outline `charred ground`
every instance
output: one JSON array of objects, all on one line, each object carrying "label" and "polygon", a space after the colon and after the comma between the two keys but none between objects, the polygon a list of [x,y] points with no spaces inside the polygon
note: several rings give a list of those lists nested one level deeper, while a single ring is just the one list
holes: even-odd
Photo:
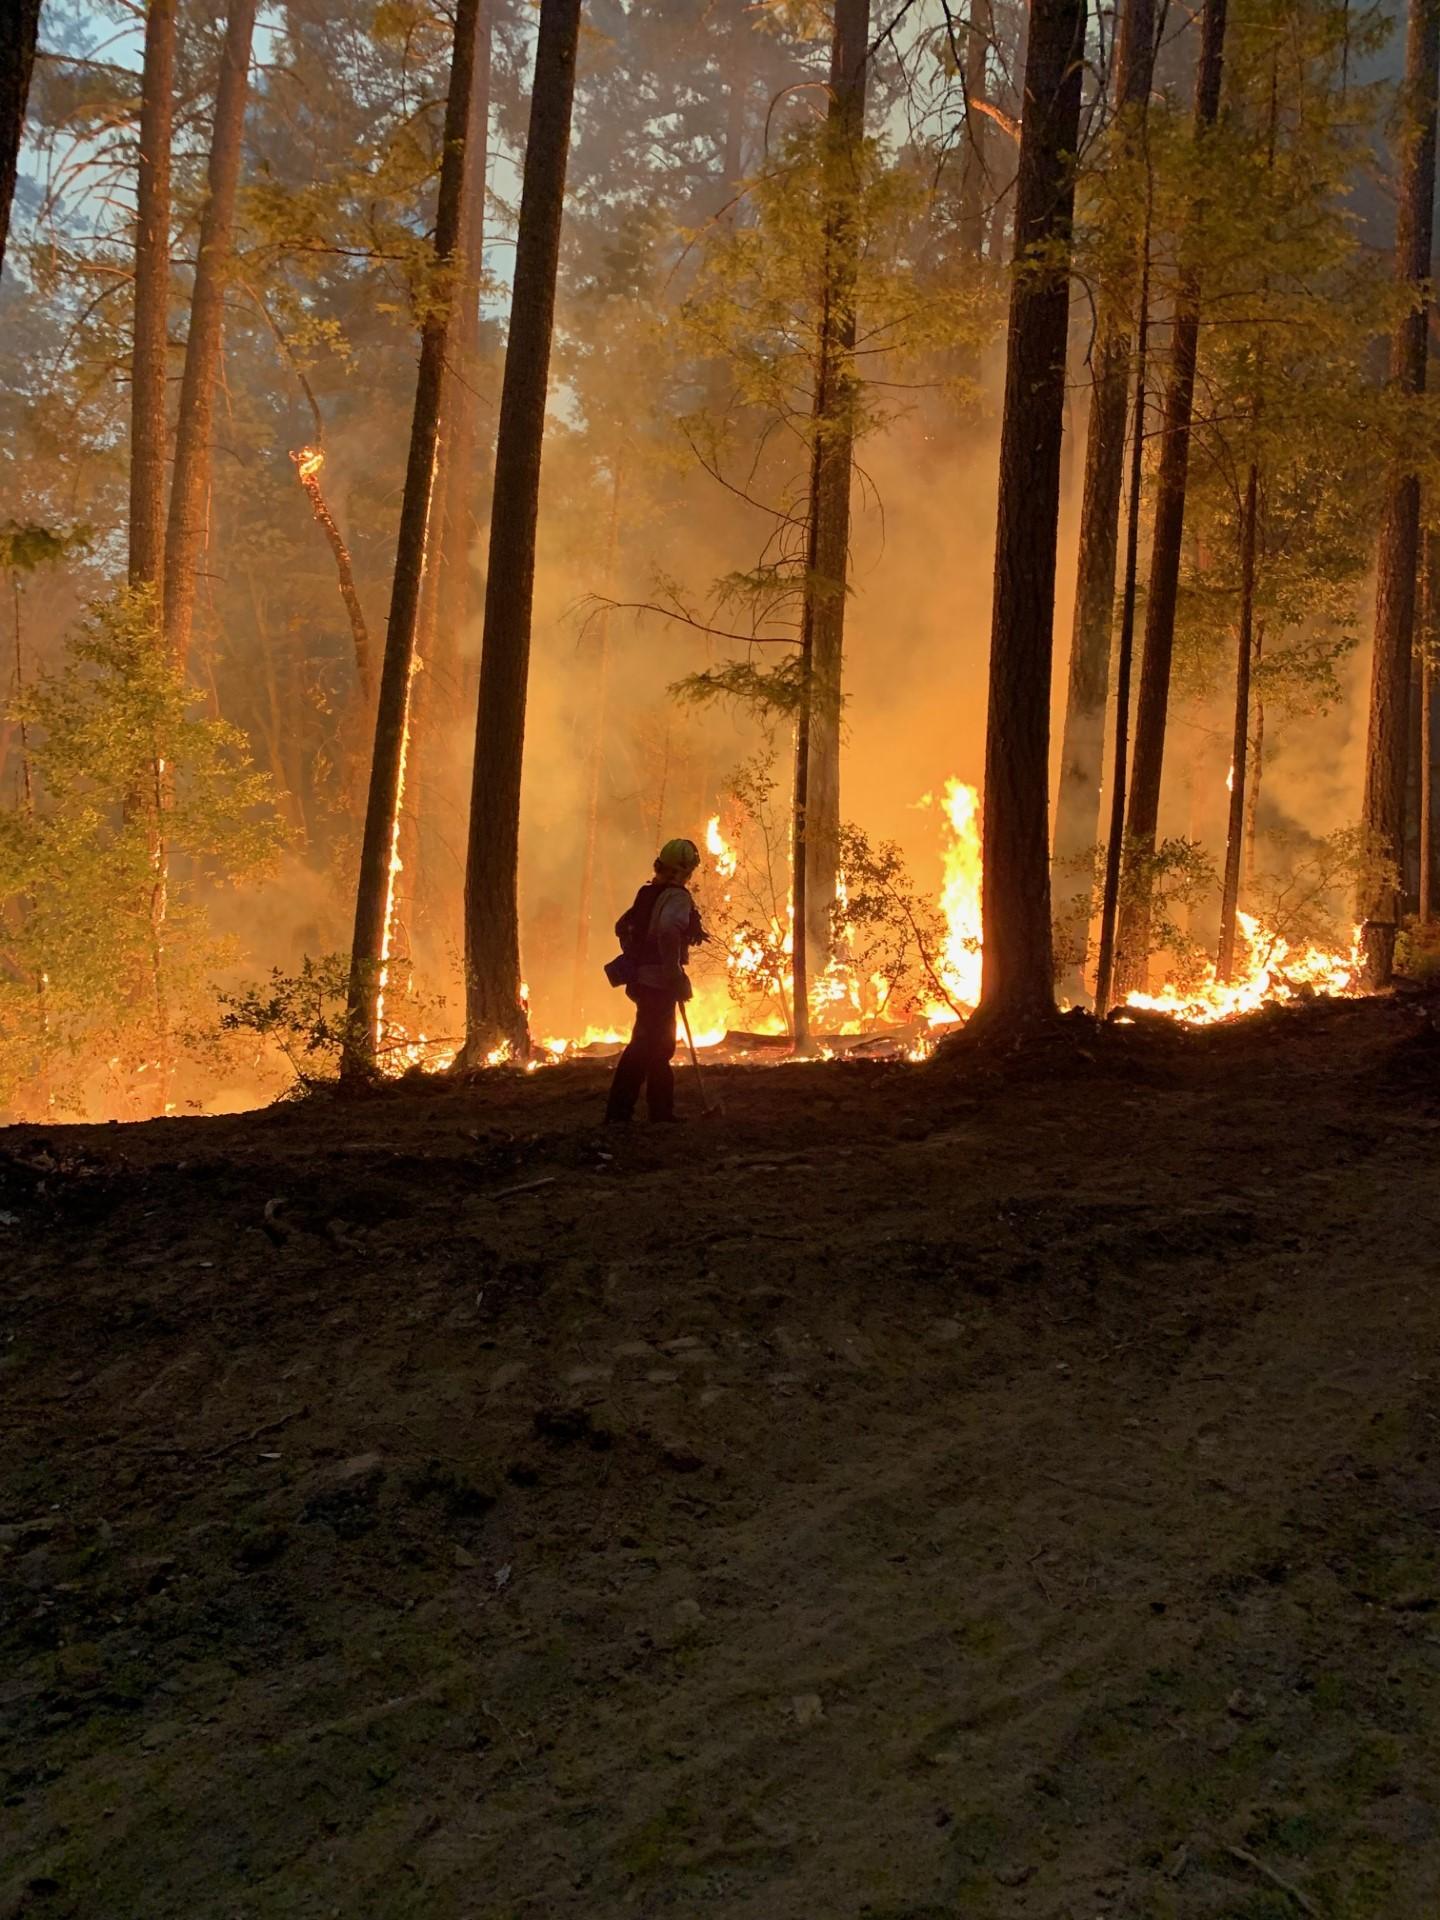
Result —
[{"label": "charred ground", "polygon": [[1439,1041],[1432,1002],[1377,1000],[1276,1013],[1224,1030],[1070,1034],[1007,1063],[848,1064],[721,1073],[726,1118],[673,1130],[595,1131],[603,1070],[573,1067],[349,1104],[315,1100],[245,1117],[0,1135],[0,1576],[5,1584],[0,1686],[0,1912],[87,1916],[456,1915],[475,1920],[665,1912],[866,1920],[1263,1920],[1267,1916],[1416,1920],[1440,1910]]}]

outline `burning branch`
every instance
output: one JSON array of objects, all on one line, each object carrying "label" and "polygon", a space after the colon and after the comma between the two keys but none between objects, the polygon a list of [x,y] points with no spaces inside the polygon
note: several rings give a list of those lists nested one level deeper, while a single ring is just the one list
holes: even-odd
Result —
[{"label": "burning branch", "polygon": [[375,691],[369,634],[355,583],[350,552],[323,494],[318,477],[325,458],[322,447],[307,445],[290,453],[300,483],[310,500],[313,512],[334,553],[340,593],[350,619],[358,678],[367,705],[373,701]]}]

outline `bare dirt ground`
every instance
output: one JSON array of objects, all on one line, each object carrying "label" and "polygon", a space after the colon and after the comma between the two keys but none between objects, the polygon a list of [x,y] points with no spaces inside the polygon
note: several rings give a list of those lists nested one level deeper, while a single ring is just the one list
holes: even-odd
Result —
[{"label": "bare dirt ground", "polygon": [[574,1067],[344,1105],[319,1099],[240,1118],[0,1133],[0,1913],[110,1920],[319,1915],[527,1920],[670,1914],[781,1920],[1433,1920],[1440,1911],[1440,1036],[1419,999],[1315,1007],[1206,1033],[1088,1032],[1010,1063],[856,1064],[723,1072],[724,1121],[599,1133],[603,1069]]}]

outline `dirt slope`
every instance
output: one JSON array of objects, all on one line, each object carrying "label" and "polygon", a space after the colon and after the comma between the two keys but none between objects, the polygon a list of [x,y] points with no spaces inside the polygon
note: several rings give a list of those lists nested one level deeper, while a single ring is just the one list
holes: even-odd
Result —
[{"label": "dirt slope", "polygon": [[231,1119],[0,1135],[0,1913],[144,1920],[322,1915],[527,1920],[677,1913],[768,1920],[1284,1920],[1433,1920],[1440,1911],[1440,1187],[1440,1044],[1424,1003],[1320,1007],[1201,1036],[1120,1033],[996,1069],[838,1065],[726,1073],[724,1122],[599,1134],[600,1070],[580,1068]]}]

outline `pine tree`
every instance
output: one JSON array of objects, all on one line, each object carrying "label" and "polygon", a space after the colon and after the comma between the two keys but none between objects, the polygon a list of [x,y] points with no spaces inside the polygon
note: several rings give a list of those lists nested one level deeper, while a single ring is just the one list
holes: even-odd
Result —
[{"label": "pine tree", "polygon": [[[1154,507],[1154,530],[1132,770],[1126,813],[1126,884],[1120,910],[1117,969],[1122,989],[1144,986],[1148,965],[1150,926],[1148,870],[1156,845],[1188,474],[1200,316],[1201,277],[1194,262],[1184,269],[1176,297]],[[1228,0],[1205,0],[1195,96],[1195,140],[1200,146],[1219,115]]]},{"label": "pine tree", "polygon": [[163,609],[165,637],[175,660],[183,669],[189,656],[210,482],[215,389],[219,373],[225,301],[244,142],[244,124],[257,0],[232,0],[226,23],[207,172],[207,196],[201,220],[177,424],[173,474],[165,539]]},{"label": "pine tree", "polygon": [[[1123,247],[1115,285],[1101,285],[1099,319],[1092,354],[1093,368],[1080,525],[1077,581],[1053,840],[1052,890],[1075,896],[1075,878],[1098,838],[1105,725],[1109,688],[1120,510],[1132,344],[1135,265],[1133,242]],[[1143,135],[1154,64],[1155,18],[1153,0],[1127,0],[1116,64],[1117,126],[1110,164],[1128,179]],[[1081,991],[1089,906],[1082,891],[1080,908],[1065,916],[1057,928],[1062,977],[1072,995]],[[1131,231],[1134,205],[1127,204],[1119,216]]]},{"label": "pine tree", "polygon": [[831,51],[830,90],[823,144],[822,170],[825,219],[814,398],[806,566],[801,617],[801,705],[799,710],[795,802],[794,1000],[796,1048],[808,1043],[809,981],[829,961],[831,916],[835,901],[840,823],[840,744],[844,633],[849,565],[850,512],[857,392],[854,370],[860,198],[870,35],[870,0],[836,0]]},{"label": "pine tree", "polygon": [[463,1060],[478,1067],[500,1046],[524,1055],[530,1042],[520,974],[518,878],[519,819],[541,462],[581,5],[579,0],[542,0],[515,258],[515,273],[498,432],[465,884],[466,1035]]},{"label": "pine tree", "polygon": [[393,862],[404,781],[408,723],[449,325],[454,299],[454,268],[462,243],[462,216],[480,0],[459,0],[456,13],[434,248],[435,272],[424,309],[415,399],[378,705],[356,901],[342,1076],[360,1079],[374,1068],[382,1021],[382,999],[392,926]]},{"label": "pine tree", "polygon": [[166,390],[170,283],[171,157],[176,21],[176,0],[150,0],[147,8],[138,155],[131,397],[129,576],[131,587],[148,586],[159,600],[163,576],[167,458]]},{"label": "pine tree", "polygon": [[1001,450],[984,783],[983,969],[981,999],[971,1026],[979,1033],[1002,1031],[1054,1013],[1048,854],[1048,752],[1055,574],[1069,305],[1069,270],[1085,29],[1084,0],[1033,0],[1026,64]]},{"label": "pine tree", "polygon": [[9,0],[0,11],[0,270],[3,267],[22,138],[38,37],[40,0]]},{"label": "pine tree", "polygon": [[[1375,619],[1363,815],[1372,864],[1362,883],[1356,905],[1363,931],[1367,977],[1372,988],[1387,985],[1392,976],[1401,902],[1397,879],[1402,866],[1410,690],[1419,545],[1420,482],[1412,460],[1395,461],[1389,480],[1378,546]],[[1408,308],[1391,341],[1390,383],[1400,395],[1415,398],[1425,391],[1436,157],[1437,88],[1440,84],[1440,7],[1435,0],[1409,0],[1394,273],[1409,296]]]}]

